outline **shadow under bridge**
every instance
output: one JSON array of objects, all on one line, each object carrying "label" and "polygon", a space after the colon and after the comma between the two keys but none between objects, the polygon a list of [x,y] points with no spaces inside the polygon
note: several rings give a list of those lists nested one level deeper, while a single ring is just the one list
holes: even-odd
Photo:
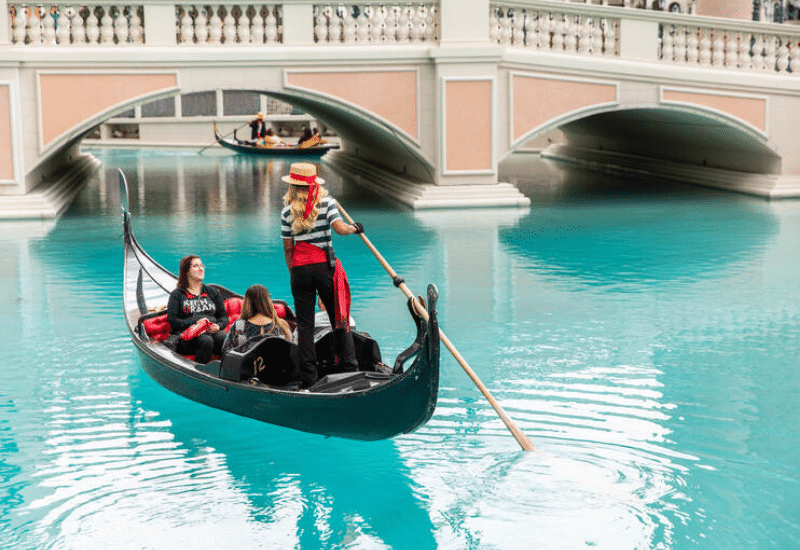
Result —
[{"label": "shadow under bridge", "polygon": [[378,116],[354,105],[329,97],[297,90],[272,91],[258,90],[247,90],[263,94],[290,105],[304,112],[334,131],[342,139],[342,150],[345,155],[407,177],[422,183],[434,183],[434,170],[433,165],[419,145],[390,123]]}]

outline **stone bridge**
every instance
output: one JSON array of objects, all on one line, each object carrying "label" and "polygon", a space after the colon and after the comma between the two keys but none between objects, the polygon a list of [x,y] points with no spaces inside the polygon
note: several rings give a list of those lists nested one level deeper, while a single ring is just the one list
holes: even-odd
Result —
[{"label": "stone bridge", "polygon": [[[98,161],[81,150],[81,141],[98,125],[133,108],[169,98],[211,91],[219,104],[215,116],[201,119],[210,129],[212,118],[225,130],[242,121],[225,116],[225,93],[250,90],[295,106],[331,128],[342,140],[343,148],[327,160],[365,185],[415,208],[528,205],[528,199],[512,186],[498,181],[498,165],[516,149],[542,148],[542,155],[600,166],[613,166],[772,198],[800,196],[800,143],[794,136],[800,105],[798,70],[800,66],[800,31],[794,26],[713,16],[716,3],[698,1],[669,3],[674,11],[632,8],[633,2],[603,2],[453,0],[392,4],[319,4],[296,0],[264,5],[227,1],[206,6],[157,2],[125,5],[104,0],[85,5],[44,3],[37,6],[0,1],[0,91],[0,217],[55,217]],[[186,116],[177,98],[175,118]]]}]

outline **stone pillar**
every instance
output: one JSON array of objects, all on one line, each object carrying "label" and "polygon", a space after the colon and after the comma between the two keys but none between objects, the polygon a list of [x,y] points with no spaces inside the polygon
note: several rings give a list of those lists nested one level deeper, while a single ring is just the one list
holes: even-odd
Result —
[{"label": "stone pillar", "polygon": [[489,15],[490,5],[489,0],[440,0],[440,19],[441,23],[440,34],[440,45],[468,44],[473,45],[489,45]]},{"label": "stone pillar", "polygon": [[177,22],[174,4],[156,4],[146,3],[144,6],[144,30],[145,44],[152,46],[175,46],[177,43]]},{"label": "stone pillar", "polygon": [[10,42],[9,29],[10,31],[9,18],[9,12],[6,0],[0,0],[0,46],[4,45],[8,45]]},{"label": "stone pillar", "polygon": [[314,45],[313,3],[308,4],[283,4],[282,8],[283,22],[283,45]]},{"label": "stone pillar", "polygon": [[747,20],[752,20],[753,10],[753,0],[697,0],[697,15]]}]

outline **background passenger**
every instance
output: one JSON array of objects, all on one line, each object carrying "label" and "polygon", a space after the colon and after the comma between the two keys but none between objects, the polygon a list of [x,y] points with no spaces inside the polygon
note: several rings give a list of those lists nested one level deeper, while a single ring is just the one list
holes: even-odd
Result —
[{"label": "background passenger", "polygon": [[249,340],[259,336],[279,336],[291,341],[292,335],[289,324],[278,316],[268,290],[262,285],[256,284],[249,287],[245,294],[242,306],[241,316],[232,326],[222,348],[223,353],[231,349],[237,348]]}]

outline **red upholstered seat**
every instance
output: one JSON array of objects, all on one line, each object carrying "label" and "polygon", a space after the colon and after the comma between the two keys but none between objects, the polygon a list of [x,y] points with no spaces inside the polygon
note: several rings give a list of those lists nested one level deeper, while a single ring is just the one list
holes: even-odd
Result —
[{"label": "red upholstered seat", "polygon": [[170,334],[171,328],[167,318],[167,313],[162,314],[142,321],[142,324],[147,334],[153,339],[159,342],[163,342]]},{"label": "red upholstered seat", "polygon": [[225,330],[229,331],[234,322],[238,319],[241,313],[242,306],[243,300],[237,297],[232,297],[225,300],[225,307],[229,320],[229,322]]},{"label": "red upholstered seat", "polygon": [[278,317],[281,318],[285,319],[286,317],[286,308],[283,304],[279,303],[274,303],[275,310]]}]

